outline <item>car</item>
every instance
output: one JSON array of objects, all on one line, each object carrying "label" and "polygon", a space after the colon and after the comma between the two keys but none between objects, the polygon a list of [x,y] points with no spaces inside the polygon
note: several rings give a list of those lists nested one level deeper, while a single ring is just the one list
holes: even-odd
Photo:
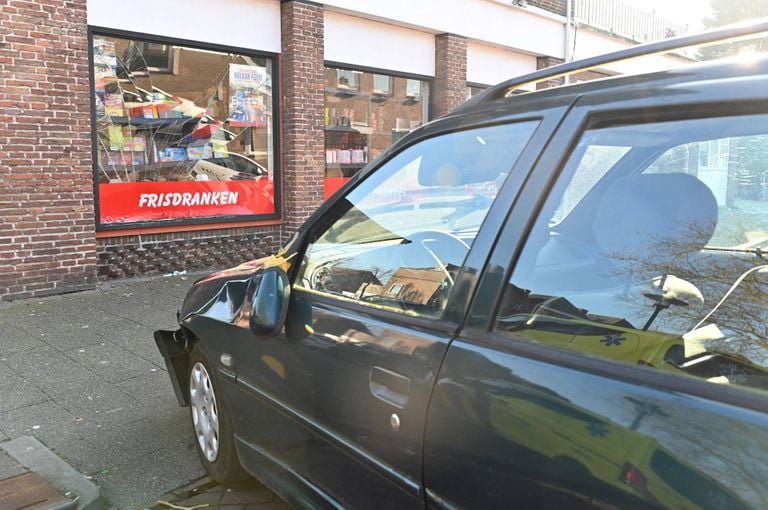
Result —
[{"label": "car", "polygon": [[224,484],[254,475],[296,508],[602,508],[742,509],[768,506],[768,193],[754,186],[768,181],[768,57],[693,63],[666,71],[580,83],[519,94],[520,86],[636,56],[768,31],[768,22],[746,26],[672,39],[542,71],[492,87],[445,116],[406,135],[353,178],[305,222],[278,253],[200,278],[191,288],[178,311],[179,329],[154,332],[180,405],[188,406],[201,462],[212,478]]}]

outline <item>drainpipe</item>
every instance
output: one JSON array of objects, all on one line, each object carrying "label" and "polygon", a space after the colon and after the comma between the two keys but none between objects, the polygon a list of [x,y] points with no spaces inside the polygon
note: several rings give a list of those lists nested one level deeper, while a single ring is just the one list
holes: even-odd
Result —
[{"label": "drainpipe", "polygon": [[[572,0],[566,0],[566,18],[565,33],[564,56],[564,60],[566,63],[572,61],[571,48],[571,40],[572,6]],[[570,75],[566,75],[564,78],[564,84],[570,84]]]}]

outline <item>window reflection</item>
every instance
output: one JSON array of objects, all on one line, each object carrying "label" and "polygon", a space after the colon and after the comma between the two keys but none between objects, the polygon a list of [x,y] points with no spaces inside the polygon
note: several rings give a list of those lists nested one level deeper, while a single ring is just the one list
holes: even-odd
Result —
[{"label": "window reflection", "polygon": [[761,115],[744,118],[729,117],[590,130],[585,134],[538,219],[508,285],[497,321],[498,329],[533,340],[615,360],[700,377],[715,383],[734,384],[768,389],[768,336],[765,307],[768,278],[762,251],[768,237],[768,217],[765,199],[750,183],[761,181],[764,170],[756,155],[768,150],[768,117]]},{"label": "window reflection", "polygon": [[457,132],[426,140],[405,150],[377,170],[330,210],[326,221],[312,236],[301,267],[297,285],[303,289],[353,301],[367,305],[420,316],[439,317],[455,284],[461,267],[480,226],[500,187],[536,126],[536,121]]}]

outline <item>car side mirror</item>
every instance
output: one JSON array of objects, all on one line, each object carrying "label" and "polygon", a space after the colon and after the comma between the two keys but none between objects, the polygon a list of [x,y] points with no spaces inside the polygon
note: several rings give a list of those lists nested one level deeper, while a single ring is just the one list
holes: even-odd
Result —
[{"label": "car side mirror", "polygon": [[285,323],[290,297],[290,283],[286,272],[278,267],[268,267],[261,275],[253,295],[249,325],[254,334],[261,336],[268,336],[279,332]]}]

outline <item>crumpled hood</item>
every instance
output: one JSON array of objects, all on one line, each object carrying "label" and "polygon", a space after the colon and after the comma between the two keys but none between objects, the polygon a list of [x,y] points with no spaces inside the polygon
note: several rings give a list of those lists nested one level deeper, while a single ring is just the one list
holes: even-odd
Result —
[{"label": "crumpled hood", "polygon": [[182,304],[178,317],[180,322],[187,316],[200,310],[216,296],[217,296],[226,283],[232,280],[242,280],[250,277],[268,267],[279,266],[287,271],[290,257],[286,258],[279,254],[246,262],[237,266],[214,273],[197,280],[189,290]]}]

